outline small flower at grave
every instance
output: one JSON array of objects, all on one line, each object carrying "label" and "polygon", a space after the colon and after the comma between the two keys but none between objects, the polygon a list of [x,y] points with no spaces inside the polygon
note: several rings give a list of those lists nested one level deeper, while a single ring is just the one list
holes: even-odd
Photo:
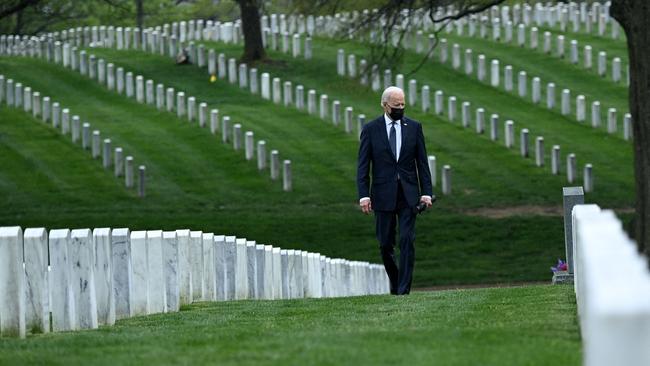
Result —
[{"label": "small flower at grave", "polygon": [[212,74],[210,77],[210,82],[213,83],[217,80],[217,79],[216,75]]},{"label": "small flower at grave", "polygon": [[551,267],[551,271],[555,273],[555,272],[562,271],[566,271],[568,270],[568,266],[567,263],[560,259],[558,259],[558,262],[556,266],[555,267]]}]

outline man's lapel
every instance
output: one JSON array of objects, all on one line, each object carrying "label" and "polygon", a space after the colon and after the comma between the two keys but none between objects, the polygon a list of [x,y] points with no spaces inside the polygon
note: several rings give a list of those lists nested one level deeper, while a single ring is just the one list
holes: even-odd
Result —
[{"label": "man's lapel", "polygon": [[400,149],[399,160],[402,160],[405,143],[406,142],[408,137],[407,135],[410,131],[410,128],[408,123],[406,119],[402,117],[401,124],[401,144]]},{"label": "man's lapel", "polygon": [[386,127],[386,121],[384,117],[382,116],[378,124],[379,132],[381,136],[383,136],[382,140],[385,148],[391,156],[395,159],[395,157],[392,152]]}]

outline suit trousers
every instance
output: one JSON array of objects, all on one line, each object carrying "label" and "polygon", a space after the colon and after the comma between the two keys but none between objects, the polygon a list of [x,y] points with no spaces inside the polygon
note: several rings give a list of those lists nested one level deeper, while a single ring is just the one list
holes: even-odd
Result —
[{"label": "suit trousers", "polygon": [[[391,294],[395,294],[400,295],[409,294],[411,286],[414,264],[415,223],[416,215],[413,208],[409,206],[404,195],[401,183],[398,182],[398,189],[397,200],[395,210],[391,211],[375,211],[376,227],[376,235],[380,245],[380,251],[388,277],[389,277]],[[400,246],[399,263],[399,269],[397,265],[394,252],[396,232],[396,225],[399,221],[399,242]]]}]

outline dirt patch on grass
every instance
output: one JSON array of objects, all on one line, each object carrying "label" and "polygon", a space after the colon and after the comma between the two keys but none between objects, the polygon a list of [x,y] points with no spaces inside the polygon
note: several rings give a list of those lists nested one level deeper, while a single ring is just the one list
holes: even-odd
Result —
[{"label": "dirt patch on grass", "polygon": [[470,216],[477,216],[489,218],[503,218],[515,216],[563,216],[563,206],[545,206],[523,205],[524,206],[519,206],[488,208],[483,208],[464,210],[463,213]]},{"label": "dirt patch on grass", "polygon": [[[524,205],[519,206],[497,207],[491,207],[463,210],[460,213],[470,216],[476,216],[496,219],[517,216],[562,216],[564,215],[562,206],[546,206]],[[615,214],[627,214],[636,212],[633,207],[623,207],[621,208],[614,208]],[[609,209],[605,207],[604,209]]]}]

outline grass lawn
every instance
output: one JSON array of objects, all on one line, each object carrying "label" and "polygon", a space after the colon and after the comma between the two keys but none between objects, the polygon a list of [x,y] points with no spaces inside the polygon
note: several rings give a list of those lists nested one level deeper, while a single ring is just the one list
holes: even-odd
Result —
[{"label": "grass lawn", "polygon": [[572,286],[531,286],[518,288],[497,288],[414,293],[407,297],[375,296],[334,299],[314,299],[275,301],[244,301],[192,304],[178,313],[147,316],[118,321],[114,327],[103,327],[97,330],[30,336],[27,340],[5,339],[0,343],[0,364],[95,365],[151,364],[188,365],[216,364],[221,365],[475,365],[547,365],[559,362],[563,365],[579,365],[581,361],[581,342],[577,325],[575,299]]},{"label": "grass lawn", "polygon": [[[237,152],[204,129],[110,91],[76,72],[39,60],[14,57],[0,58],[0,72],[59,102],[101,132],[147,168],[147,196],[143,201],[80,148],[46,125],[13,108],[0,107],[0,224],[28,227],[128,227],[134,230],[183,228],[232,235],[285,248],[297,248],[355,260],[379,261],[373,218],[361,215],[356,204],[355,170],[358,142],[355,134],[346,134],[342,127],[295,109],[279,106],[223,80],[209,84],[207,70],[189,66],[177,67],[170,58],[133,51],[94,49],[89,52],[128,70],[202,100],[255,134],[255,140],[265,139],[268,149],[279,149],[281,158],[292,160],[294,192],[282,192],[280,182],[269,180],[268,171],[258,172],[255,162],[247,162],[242,151]],[[418,107],[409,108],[407,114],[423,123],[429,153],[437,156],[439,169],[444,163],[452,166],[453,195],[441,197],[439,184],[434,191],[440,198],[434,209],[417,220],[415,286],[549,280],[549,268],[564,252],[562,217],[537,214],[539,207],[560,211],[562,187],[567,185],[564,175],[550,175],[550,147],[561,144],[563,163],[569,151],[577,154],[579,175],[585,162],[594,163],[595,191],[585,198],[606,207],[629,208],[633,203],[632,144],[601,130],[585,126],[503,91],[496,90],[446,66],[430,62],[414,76],[419,82],[458,97],[458,104],[471,99],[473,108],[480,106],[500,115],[500,134],[504,120],[514,119],[517,133],[525,127],[530,129],[531,148],[536,135],[546,137],[546,167],[537,169],[532,158],[522,159],[517,150],[504,148],[502,140],[495,142],[443,117],[421,112]],[[379,114],[379,96],[354,80],[335,76],[336,49],[362,53],[359,44],[316,39],[311,62],[270,51],[275,63],[258,65],[261,71],[305,86],[305,93],[312,88],[342,102],[342,108],[349,106],[371,118]],[[623,100],[624,89],[582,74],[583,84],[591,90]],[[530,53],[524,59],[516,48],[485,45],[516,59],[525,68],[541,56]],[[241,45],[208,44],[231,58],[241,55]],[[490,217],[472,212],[493,208],[520,212],[506,217]],[[549,61],[543,72],[571,73],[569,63]],[[404,71],[420,59],[409,52]],[[610,89],[598,91],[606,83]]]}]

